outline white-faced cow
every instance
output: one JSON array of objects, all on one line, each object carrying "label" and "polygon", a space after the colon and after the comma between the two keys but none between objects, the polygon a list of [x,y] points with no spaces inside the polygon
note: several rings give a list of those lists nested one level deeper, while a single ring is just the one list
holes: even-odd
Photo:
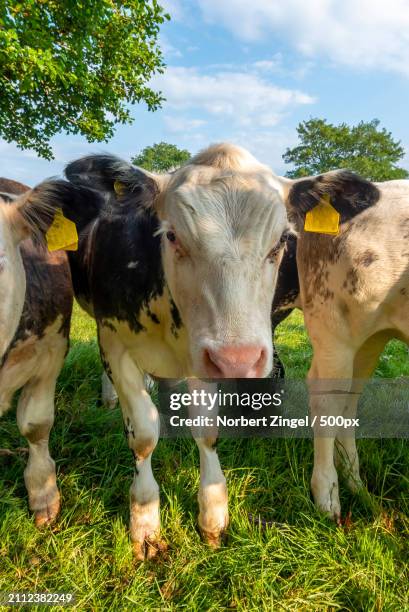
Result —
[{"label": "white-faced cow", "polygon": [[0,416],[8,409],[15,391],[22,388],[17,409],[17,420],[20,432],[28,439],[29,457],[25,473],[25,481],[29,496],[30,508],[34,511],[36,524],[40,526],[54,519],[59,509],[59,493],[56,485],[55,464],[49,454],[48,445],[49,434],[54,420],[54,395],[56,380],[62,366],[67,347],[73,296],[69,266],[66,254],[60,251],[49,253],[44,245],[44,235],[53,220],[58,200],[51,184],[41,185],[33,190],[12,181],[0,178],[0,307]]},{"label": "white-faced cow", "polygon": [[[274,308],[279,312],[296,304],[298,288],[296,280],[285,296],[277,290],[278,272],[288,234],[288,219],[294,222],[300,232],[297,256],[302,306],[315,351],[310,377],[343,379],[342,390],[351,384],[356,362],[361,368],[356,371],[362,379],[361,354],[364,359],[373,346],[371,338],[386,340],[393,333],[408,337],[398,314],[407,303],[407,236],[392,249],[381,245],[394,243],[408,217],[405,184],[377,186],[345,170],[295,181],[278,177],[241,148],[223,144],[206,149],[172,175],[156,176],[110,156],[91,156],[72,163],[65,169],[69,183],[59,183],[59,197],[66,215],[78,224],[81,246],[70,258],[75,293],[83,307],[97,319],[101,355],[118,392],[129,444],[135,458],[135,474],[131,488],[131,536],[138,556],[155,554],[159,540],[159,491],[151,469],[151,455],[159,437],[158,413],[143,385],[143,372],[162,377],[237,378],[267,376],[272,368],[271,309],[274,295]],[[199,494],[199,525],[207,542],[217,544],[228,522],[226,484],[212,440],[199,438],[201,476]],[[334,438],[317,438],[312,487],[318,507],[336,517],[339,513],[337,478],[333,464]],[[304,214],[315,207],[325,193],[342,217],[338,237],[303,233]],[[346,406],[345,396],[331,386],[323,395],[311,397],[312,412],[323,410],[333,401],[340,411]],[[356,482],[357,460],[354,442],[342,440],[344,448]],[[396,273],[381,277],[380,268],[387,261],[395,266]],[[294,277],[294,259],[288,263]],[[398,248],[406,257],[397,258]],[[394,223],[389,221],[393,205]],[[387,230],[381,219],[389,219]]]},{"label": "white-faced cow", "polygon": [[[135,459],[135,474],[131,488],[131,536],[138,556],[155,554],[159,539],[159,490],[151,470],[151,456],[159,436],[158,413],[143,384],[143,373],[172,378],[192,377],[213,378],[265,377],[272,369],[271,305],[280,262],[289,226],[281,192],[281,184],[270,170],[241,148],[221,144],[207,149],[171,175],[155,175],[110,156],[91,156],[72,163],[65,170],[70,183],[60,183],[59,199],[64,200],[64,214],[76,223],[80,234],[79,251],[69,255],[75,293],[79,301],[97,320],[100,349],[105,366],[118,392],[129,444]],[[206,541],[216,545],[228,523],[226,484],[212,439],[198,439],[201,473],[199,496],[199,524]]]}]

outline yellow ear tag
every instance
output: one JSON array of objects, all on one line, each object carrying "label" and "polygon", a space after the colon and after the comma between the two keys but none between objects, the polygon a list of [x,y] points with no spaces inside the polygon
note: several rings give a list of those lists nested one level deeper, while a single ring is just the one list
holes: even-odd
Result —
[{"label": "yellow ear tag", "polygon": [[123,195],[125,191],[125,185],[119,181],[115,179],[114,184],[114,190],[117,195]]},{"label": "yellow ear tag", "polygon": [[65,217],[64,216],[62,210],[58,207],[53,222],[46,234],[46,239],[49,251],[63,250],[76,251],[78,248],[78,235],[75,223]]},{"label": "yellow ear tag", "polygon": [[324,234],[337,235],[339,231],[340,215],[331,204],[328,194],[324,194],[318,204],[310,211],[306,213],[304,230],[308,232],[322,233]]}]

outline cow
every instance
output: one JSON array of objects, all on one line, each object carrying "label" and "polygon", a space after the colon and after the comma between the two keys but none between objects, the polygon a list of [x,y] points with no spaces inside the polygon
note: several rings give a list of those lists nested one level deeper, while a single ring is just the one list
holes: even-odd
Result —
[{"label": "cow", "polygon": [[[305,325],[313,347],[313,357],[308,376],[311,416],[331,415],[354,419],[365,379],[370,377],[387,342],[393,337],[409,343],[409,181],[397,180],[375,183],[364,179],[347,171],[341,170],[287,182],[287,206],[298,229],[296,261],[300,286],[299,302],[304,314]],[[317,428],[314,440],[314,464],[311,482],[312,492],[317,508],[340,523],[341,517],[337,468],[343,471],[348,486],[353,493],[362,487],[359,469],[359,462],[354,435],[342,433],[342,428],[324,431]],[[305,214],[317,205],[325,195],[340,215],[339,233],[335,235],[308,232],[303,230]]]},{"label": "cow", "polygon": [[31,510],[35,513],[35,524],[40,527],[53,521],[59,512],[60,498],[56,483],[55,464],[49,453],[48,444],[49,435],[54,419],[54,394],[56,381],[68,348],[68,340],[73,298],[73,292],[67,256],[63,251],[48,252],[44,243],[44,237],[54,218],[59,203],[51,183],[41,185],[33,190],[19,183],[5,179],[0,180],[0,416],[6,412],[16,391],[22,388],[17,407],[17,421],[20,432],[28,440],[29,456],[24,475]]},{"label": "cow", "polygon": [[[144,373],[165,378],[238,378],[267,376],[274,366],[270,315],[274,288],[289,229],[286,211],[280,194],[281,184],[270,170],[242,148],[223,144],[209,147],[171,175],[155,175],[109,155],[93,155],[73,162],[66,167],[67,182],[60,182],[58,194],[65,215],[76,223],[79,234],[79,250],[69,254],[74,291],[79,303],[96,319],[100,351],[105,369],[118,391],[128,443],[134,456],[135,472],[130,491],[130,532],[137,558],[152,557],[161,549],[159,511],[159,489],[151,470],[151,456],[159,437],[158,412],[144,386]],[[199,526],[206,542],[216,547],[228,523],[227,490],[213,439],[196,438],[200,453]]]},{"label": "cow", "polygon": [[[314,357],[309,379],[321,378],[325,394],[310,395],[313,414],[326,409],[330,401],[343,410],[346,388],[354,376],[365,374],[362,368],[353,369],[355,349],[358,366],[372,344],[369,338],[388,338],[394,325],[380,314],[390,295],[385,313],[401,312],[407,292],[403,273],[404,259],[397,259],[394,247],[391,263],[396,264],[396,272],[380,283],[380,267],[389,259],[390,248],[379,249],[384,242],[389,245],[407,221],[406,183],[377,185],[345,170],[295,180],[279,177],[242,148],[223,143],[204,150],[171,175],[156,175],[109,155],[94,155],[73,162],[66,167],[67,181],[56,187],[65,215],[76,223],[80,233],[79,252],[69,254],[74,290],[79,302],[97,321],[99,344],[105,369],[118,391],[128,442],[134,457],[135,471],[130,491],[130,532],[137,557],[153,556],[160,550],[159,491],[151,469],[151,456],[159,437],[158,413],[143,384],[144,372],[158,377],[237,378],[268,376],[273,364],[271,309],[276,322],[294,306],[301,305],[314,348]],[[228,523],[227,489],[212,436],[196,439],[200,452],[199,526],[206,542],[216,547]],[[331,459],[338,441],[316,436],[312,488],[317,507],[337,519],[340,515],[336,472]],[[340,232],[335,237],[303,231],[306,214],[316,207],[323,196],[328,197],[340,216]],[[355,443],[344,438],[341,445],[351,484],[358,482]],[[393,202],[394,222],[383,234],[381,219],[391,217],[387,209]],[[342,379],[341,388],[325,388],[327,377]],[[361,347],[354,344],[358,333],[351,312],[362,326]],[[282,290],[276,281],[287,282],[286,266],[294,281]],[[284,264],[285,245],[289,245],[293,256]],[[379,319],[369,309],[377,300]],[[291,241],[290,222],[299,234]],[[394,332],[406,338],[402,323]],[[339,359],[345,369],[330,366]]]}]

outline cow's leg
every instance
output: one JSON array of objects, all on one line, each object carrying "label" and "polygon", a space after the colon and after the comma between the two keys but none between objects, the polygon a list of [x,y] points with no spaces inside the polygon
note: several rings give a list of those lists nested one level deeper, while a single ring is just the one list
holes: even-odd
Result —
[{"label": "cow's leg", "polygon": [[[214,548],[220,546],[222,536],[229,523],[228,504],[228,497],[226,479],[222,471],[216,448],[218,432],[217,427],[205,428],[196,427],[191,430],[199,450],[200,460],[200,482],[198,495],[199,513],[198,521],[200,530],[205,541]],[[204,389],[208,392],[217,392],[217,384],[203,382],[199,380],[190,379],[188,384],[190,391]],[[217,414],[217,407],[209,412],[206,406],[201,406],[195,410],[191,408],[189,412],[191,416],[211,416],[215,421]]]},{"label": "cow's leg", "polygon": [[[356,417],[357,409],[360,395],[367,379],[372,375],[384,346],[391,336],[388,332],[380,332],[367,340],[359,350],[355,356],[353,369],[353,381],[351,389],[351,394],[345,407],[343,415],[345,418],[352,419]],[[342,470],[348,488],[353,492],[358,491],[362,486],[359,470],[359,459],[356,444],[355,435],[343,434],[341,429],[336,439],[335,452],[335,459],[337,467]]]},{"label": "cow's leg", "polygon": [[115,388],[108,375],[105,370],[101,377],[101,393],[102,401],[103,405],[109,408],[115,408],[118,401],[118,395]]},{"label": "cow's leg", "polygon": [[316,426],[314,430],[314,464],[311,482],[311,487],[316,505],[320,510],[338,521],[340,520],[340,507],[337,471],[334,464],[335,428],[319,428],[321,417],[335,416],[343,415],[344,410],[351,387],[352,379],[354,352],[347,346],[334,343],[329,348],[322,343],[314,348],[314,355],[311,368],[308,376],[310,391],[311,418],[316,420]]},{"label": "cow's leg", "polygon": [[113,382],[118,393],[124,421],[124,427],[127,441],[133,455],[135,468],[133,481],[130,488],[130,534],[136,557],[141,559],[153,557],[162,547],[160,540],[159,487],[152,473],[151,460],[152,453],[156,446],[159,435],[159,418],[157,410],[145,388],[143,374],[114,332],[104,329],[100,333],[100,342],[104,352],[104,356],[110,367]]},{"label": "cow's leg", "polygon": [[199,517],[198,519],[199,527],[204,539],[210,546],[217,548],[221,543],[221,538],[229,523],[228,504],[228,497],[226,480],[221,468],[216,448],[217,437],[213,438],[194,438],[199,449],[200,459],[200,484],[198,496],[199,510]]},{"label": "cow's leg", "polygon": [[38,527],[52,522],[58,514],[60,506],[60,495],[57,487],[56,478],[55,463],[48,451],[49,436],[54,420],[54,400],[56,375],[46,378],[36,378],[26,384],[19,399],[17,410],[17,422],[21,434],[26,437],[29,447],[29,456],[27,466],[24,474],[26,487],[28,492],[30,509],[35,513],[35,522]]},{"label": "cow's leg", "polygon": [[[118,395],[115,388],[106,371],[104,371],[101,377],[101,397],[103,405],[110,409],[115,408],[118,402]],[[144,379],[145,387],[149,392],[153,390],[154,383],[152,379],[149,375],[145,375]]]},{"label": "cow's leg", "polygon": [[[340,430],[336,437],[334,452],[334,456],[336,468],[341,471],[346,484],[351,492],[357,492],[362,486],[359,469],[359,459],[356,445],[355,434],[347,434]],[[352,419],[356,417],[357,410],[359,399],[363,386],[360,382],[354,380],[351,389],[351,393],[343,412],[344,419]]]}]

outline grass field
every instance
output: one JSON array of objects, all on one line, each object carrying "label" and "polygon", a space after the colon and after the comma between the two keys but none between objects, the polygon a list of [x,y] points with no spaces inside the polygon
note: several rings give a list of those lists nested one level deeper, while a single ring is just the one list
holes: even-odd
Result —
[{"label": "grass field", "polygon": [[[54,527],[37,532],[28,509],[23,477],[26,454],[20,450],[0,457],[0,590],[76,592],[76,610],[344,610],[409,611],[409,445],[403,440],[363,440],[359,442],[362,473],[371,495],[355,498],[342,489],[341,498],[344,514],[351,511],[351,519],[340,529],[316,513],[310,497],[309,482],[312,465],[312,448],[309,440],[220,440],[219,453],[229,486],[231,522],[227,544],[215,553],[202,543],[196,529],[198,474],[198,454],[193,440],[161,440],[154,454],[153,469],[161,488],[163,534],[169,545],[168,553],[159,560],[139,564],[133,560],[127,531],[128,515],[128,491],[132,476],[132,460],[125,441],[119,409],[107,410],[99,405],[101,364],[99,360],[93,322],[76,308],[72,334],[72,347],[58,385],[56,422],[51,438],[51,452],[57,463],[59,484],[62,495],[62,512]],[[305,376],[312,351],[304,331],[301,314],[294,313],[277,331],[277,346],[289,377]],[[392,341],[383,355],[375,375],[386,377],[409,376],[408,347]],[[0,420],[0,448],[15,449],[26,446],[17,429],[13,411]],[[263,528],[249,520],[249,514],[267,520],[269,526]]]}]

